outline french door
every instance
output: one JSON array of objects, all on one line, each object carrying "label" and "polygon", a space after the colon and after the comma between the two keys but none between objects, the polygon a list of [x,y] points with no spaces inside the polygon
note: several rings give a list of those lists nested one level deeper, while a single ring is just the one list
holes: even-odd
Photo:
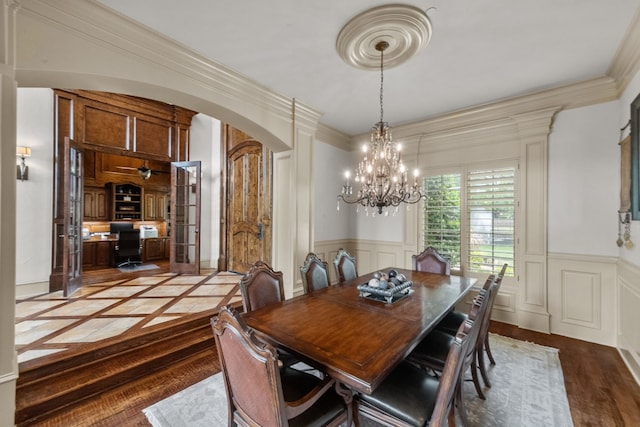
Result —
[{"label": "french door", "polygon": [[63,185],[64,191],[63,200],[64,218],[61,236],[63,244],[63,271],[62,280],[64,297],[74,293],[82,285],[82,239],[83,201],[83,152],[81,146],[65,136],[63,176]]},{"label": "french door", "polygon": [[200,185],[201,161],[192,161],[190,162],[172,162],[171,173],[171,188],[170,229],[171,244],[170,249],[170,272],[199,275],[200,269],[200,208],[201,198]]}]

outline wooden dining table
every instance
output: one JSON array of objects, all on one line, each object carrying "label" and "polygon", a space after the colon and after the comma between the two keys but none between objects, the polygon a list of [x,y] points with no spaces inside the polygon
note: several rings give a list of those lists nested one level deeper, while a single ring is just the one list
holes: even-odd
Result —
[{"label": "wooden dining table", "polygon": [[[370,394],[384,379],[467,293],[475,283],[476,279],[452,275],[444,275],[394,268],[412,282],[411,291],[407,296],[390,303],[370,299],[360,295],[357,286],[371,280],[375,272],[311,293],[296,297],[243,314],[244,321],[264,339],[279,347],[284,347],[320,369],[351,390]],[[392,268],[386,268],[378,271],[387,272]]]}]

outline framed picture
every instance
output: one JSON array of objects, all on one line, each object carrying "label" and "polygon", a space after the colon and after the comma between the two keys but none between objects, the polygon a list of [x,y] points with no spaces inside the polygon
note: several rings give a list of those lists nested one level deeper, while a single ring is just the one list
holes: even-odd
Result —
[{"label": "framed picture", "polygon": [[640,95],[638,95],[631,104],[630,109],[630,126],[631,148],[631,216],[633,220],[640,220]]}]

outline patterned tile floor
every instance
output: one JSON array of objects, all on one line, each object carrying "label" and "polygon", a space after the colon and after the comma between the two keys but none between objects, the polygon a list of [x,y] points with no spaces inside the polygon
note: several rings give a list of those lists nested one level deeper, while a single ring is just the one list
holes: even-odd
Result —
[{"label": "patterned tile floor", "polygon": [[84,285],[70,297],[63,298],[62,291],[16,300],[16,336],[15,340],[19,363],[49,355],[77,349],[82,346],[129,332],[134,332],[153,325],[178,319],[184,316],[240,301],[241,297],[237,284],[242,276],[238,274],[224,272],[218,273],[214,270],[203,270],[200,275],[178,275],[170,273],[152,274],[147,276],[109,281]]}]

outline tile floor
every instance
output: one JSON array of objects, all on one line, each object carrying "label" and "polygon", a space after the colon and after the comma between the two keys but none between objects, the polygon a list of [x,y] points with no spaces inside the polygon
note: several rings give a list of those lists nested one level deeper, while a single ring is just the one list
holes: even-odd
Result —
[{"label": "tile floor", "polygon": [[135,332],[160,323],[178,319],[183,316],[240,301],[241,297],[237,284],[242,276],[238,274],[224,272],[218,273],[214,270],[203,270],[200,275],[177,275],[170,273],[152,274],[148,276],[108,281],[84,285],[70,297],[63,298],[62,291],[16,300],[16,345],[19,363],[54,354],[77,349],[83,345],[114,337],[124,333]]}]

